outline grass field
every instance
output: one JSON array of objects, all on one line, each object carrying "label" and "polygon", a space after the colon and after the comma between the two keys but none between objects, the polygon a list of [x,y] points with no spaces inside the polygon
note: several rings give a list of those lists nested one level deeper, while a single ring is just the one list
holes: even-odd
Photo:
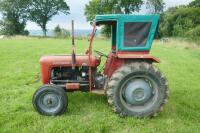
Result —
[{"label": "grass field", "polygon": [[[41,55],[70,53],[71,44],[71,40],[48,39],[26,38],[13,38],[0,40],[0,132],[20,132],[28,133],[51,132],[51,133],[62,132],[76,133],[83,132],[89,133],[98,132],[117,132],[121,133],[144,132],[186,132],[200,132],[200,49],[196,46],[186,42],[171,40],[167,43],[163,43],[159,41],[155,41],[153,48],[151,53],[162,60],[162,61],[158,66],[167,77],[169,81],[170,89],[170,97],[168,102],[165,107],[163,112],[153,119],[138,119],[129,117],[125,118],[121,118],[111,110],[107,103],[105,96],[79,92],[68,94],[69,98],[69,103],[68,110],[64,115],[57,117],[47,117],[39,115],[33,108],[32,103],[32,96],[36,89],[40,87],[41,83],[39,80],[39,59]],[[110,50],[110,41],[97,39],[94,42],[94,48],[106,53]],[[88,42],[85,40],[76,40],[77,50],[78,53],[83,53],[88,46]]]}]

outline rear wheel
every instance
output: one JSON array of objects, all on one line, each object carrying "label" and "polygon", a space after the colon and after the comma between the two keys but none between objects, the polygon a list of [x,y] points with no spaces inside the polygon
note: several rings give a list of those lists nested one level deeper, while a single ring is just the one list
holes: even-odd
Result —
[{"label": "rear wheel", "polygon": [[108,84],[107,95],[108,99],[108,103],[112,106],[113,110],[122,116],[126,116],[126,115],[130,116],[143,117],[155,116],[157,112],[162,110],[163,106],[167,101],[168,93],[168,83],[165,77],[161,74],[159,70],[151,64],[144,62],[136,62],[134,63],[128,64],[122,67],[113,74]]},{"label": "rear wheel", "polygon": [[66,93],[62,88],[52,85],[45,85],[36,91],[34,95],[32,100],[34,108],[41,114],[43,115],[52,116],[60,115],[64,113],[67,107],[68,103],[68,101]]}]

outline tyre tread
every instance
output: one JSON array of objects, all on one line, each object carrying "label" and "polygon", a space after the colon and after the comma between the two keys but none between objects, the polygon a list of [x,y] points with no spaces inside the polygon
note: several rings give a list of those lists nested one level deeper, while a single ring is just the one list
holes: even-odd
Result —
[{"label": "tyre tread", "polygon": [[107,97],[109,105],[112,107],[112,110],[121,116],[127,116],[131,114],[127,114],[124,110],[123,112],[122,110],[115,101],[114,98],[115,89],[116,89],[119,82],[128,74],[134,71],[137,71],[142,70],[147,72],[151,72],[152,73],[158,77],[160,81],[163,86],[164,92],[164,97],[162,101],[158,110],[155,110],[155,109],[149,112],[149,114],[142,114],[142,113],[135,116],[136,117],[142,118],[145,117],[152,117],[157,116],[157,113],[163,111],[163,107],[166,103],[168,98],[169,93],[168,88],[168,82],[166,78],[163,74],[161,74],[160,70],[152,64],[143,61],[141,62],[134,62],[126,64],[117,70],[112,76],[108,84],[108,86],[106,90]]}]

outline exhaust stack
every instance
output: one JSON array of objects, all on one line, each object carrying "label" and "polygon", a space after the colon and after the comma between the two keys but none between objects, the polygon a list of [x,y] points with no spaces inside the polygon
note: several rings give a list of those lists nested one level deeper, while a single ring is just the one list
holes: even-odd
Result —
[{"label": "exhaust stack", "polygon": [[74,30],[74,20],[72,20],[72,69],[75,69],[76,60],[75,47],[75,43]]}]

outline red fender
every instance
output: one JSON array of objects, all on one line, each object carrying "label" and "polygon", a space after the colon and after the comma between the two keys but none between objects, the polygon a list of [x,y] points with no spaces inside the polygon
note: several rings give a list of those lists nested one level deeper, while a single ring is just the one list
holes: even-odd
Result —
[{"label": "red fender", "polygon": [[122,66],[125,62],[125,61],[133,59],[134,60],[138,59],[139,60],[146,60],[152,62],[159,63],[160,61],[161,60],[149,54],[148,50],[147,52],[117,52],[116,54],[111,52],[109,55],[108,60],[107,58],[106,65],[104,71],[104,75],[105,75],[109,78],[111,77],[114,72]]},{"label": "red fender", "polygon": [[138,59],[149,60],[153,62],[160,63],[160,59],[157,58],[151,55],[150,55],[148,51],[143,51],[145,52],[117,52],[117,54],[116,54],[119,59]]}]

